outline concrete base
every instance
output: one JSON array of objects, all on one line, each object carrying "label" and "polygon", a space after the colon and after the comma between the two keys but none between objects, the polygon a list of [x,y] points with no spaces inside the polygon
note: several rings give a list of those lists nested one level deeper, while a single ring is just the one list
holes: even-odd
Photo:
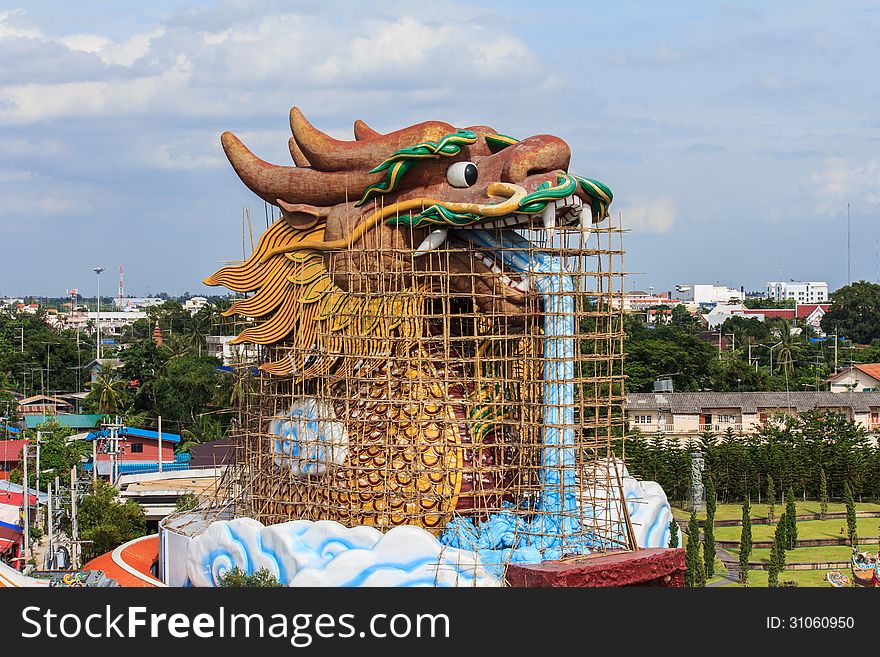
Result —
[{"label": "concrete base", "polygon": [[576,560],[550,561],[529,565],[509,564],[506,576],[508,584],[513,587],[607,587],[640,586],[684,587],[685,554],[683,549],[647,548],[634,552],[620,551],[581,557]]}]

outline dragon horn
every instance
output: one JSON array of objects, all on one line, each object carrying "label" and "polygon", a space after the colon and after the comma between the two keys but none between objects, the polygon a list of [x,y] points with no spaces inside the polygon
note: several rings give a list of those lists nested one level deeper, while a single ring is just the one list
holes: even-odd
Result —
[{"label": "dragon horn", "polygon": [[356,141],[364,141],[374,139],[383,135],[369,127],[364,121],[357,119],[354,123],[354,133]]},{"label": "dragon horn", "polygon": [[293,137],[305,157],[314,167],[323,171],[337,171],[370,170],[400,148],[410,147],[424,140],[438,140],[448,133],[456,131],[454,127],[442,122],[426,122],[363,141],[344,141],[335,139],[315,128],[297,107],[293,107],[290,112],[290,124]]},{"label": "dragon horn", "polygon": [[319,171],[312,168],[273,165],[255,156],[232,132],[222,133],[221,142],[226,155],[242,182],[256,194],[271,204],[278,205],[279,199],[288,203],[302,203],[314,205],[329,205],[343,202],[350,198],[358,198],[367,186],[376,182],[381,178],[381,174],[370,174],[365,171],[349,171],[331,172]]}]

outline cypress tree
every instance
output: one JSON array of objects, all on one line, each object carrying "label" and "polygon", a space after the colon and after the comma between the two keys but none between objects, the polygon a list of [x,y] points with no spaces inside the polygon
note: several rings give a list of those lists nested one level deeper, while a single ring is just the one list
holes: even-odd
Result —
[{"label": "cypress tree", "polygon": [[767,480],[767,492],[768,514],[769,522],[774,522],[775,518],[775,512],[776,494],[774,482],[772,476],[768,475]]},{"label": "cypress tree", "polygon": [[786,546],[789,542],[788,530],[790,526],[789,522],[787,518],[788,512],[786,511],[780,519],[774,537],[774,544],[777,554],[777,562],[778,572],[784,571],[786,556],[785,554]]},{"label": "cypress tree", "polygon": [[785,556],[785,550],[788,520],[785,511],[778,524],[775,532],[773,544],[771,548],[769,569],[768,576],[768,586],[773,587],[777,587],[779,573],[784,570]]},{"label": "cypress tree", "polygon": [[850,546],[854,548],[858,547],[857,526],[857,522],[855,506],[852,489],[848,481],[844,481],[844,492],[846,508],[847,529]]},{"label": "cypress tree", "polygon": [[778,551],[775,541],[771,548],[769,565],[768,570],[768,587],[778,587],[778,575],[779,571],[778,564]]},{"label": "cypress tree", "polygon": [[748,564],[752,549],[752,537],[750,517],[750,503],[747,497],[742,506],[742,526],[740,544],[739,560],[740,566],[740,580],[744,585],[748,585]]},{"label": "cypress tree", "polygon": [[793,488],[790,487],[787,491],[785,496],[786,508],[784,515],[787,523],[785,535],[786,541],[786,545],[785,549],[794,549],[797,545],[798,536],[797,525],[797,511]]},{"label": "cypress tree", "polygon": [[674,518],[670,522],[669,527],[670,531],[669,548],[679,548],[679,530],[678,525]]},{"label": "cypress tree", "polygon": [[825,520],[828,512],[828,494],[827,479],[824,468],[820,468],[819,475],[820,475],[819,484],[820,519]]},{"label": "cypress tree", "polygon": [[715,489],[713,479],[710,475],[707,479],[706,490],[706,520],[703,531],[703,554],[706,572],[706,579],[710,578],[714,575],[715,559],[716,551],[714,537],[714,519],[717,506],[715,496]]},{"label": "cypress tree", "polygon": [[705,568],[700,547],[700,534],[696,516],[696,512],[692,512],[688,527],[688,540],[686,550],[686,562],[685,585],[689,587],[701,587],[705,586]]}]

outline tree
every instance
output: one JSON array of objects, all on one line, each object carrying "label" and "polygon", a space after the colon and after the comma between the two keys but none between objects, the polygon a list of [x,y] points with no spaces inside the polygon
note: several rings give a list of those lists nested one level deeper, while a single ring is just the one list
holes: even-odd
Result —
[{"label": "tree", "polygon": [[86,561],[112,550],[124,543],[145,535],[147,530],[144,512],[138,504],[131,500],[121,502],[117,499],[118,491],[108,483],[99,480],[92,491],[80,501],[77,514],[80,537],[84,541],[90,541],[83,544],[83,557]]},{"label": "tree", "polygon": [[282,585],[274,575],[266,568],[262,568],[253,573],[248,574],[236,566],[220,577],[219,587],[253,587],[262,588],[281,587]]},{"label": "tree", "polygon": [[794,549],[797,545],[798,538],[797,521],[797,512],[793,489],[789,488],[786,493],[785,498],[786,508],[784,516],[787,524],[785,532],[786,542],[786,549]]},{"label": "tree", "polygon": [[880,285],[864,281],[860,281],[840,288],[831,294],[832,304],[827,313],[822,317],[821,326],[826,333],[837,333],[861,344],[867,344],[880,337]]},{"label": "tree", "polygon": [[772,523],[775,519],[775,513],[776,495],[775,484],[772,476],[768,474],[767,481],[767,492],[768,514],[768,520]]},{"label": "tree", "polygon": [[706,574],[705,567],[701,551],[700,533],[695,510],[691,515],[688,527],[688,538],[686,550],[686,562],[685,585],[689,587],[699,588],[705,586]]},{"label": "tree", "polygon": [[844,486],[844,494],[846,509],[847,531],[848,539],[850,546],[854,548],[858,547],[857,524],[857,519],[852,489],[847,481]]},{"label": "tree", "polygon": [[714,575],[716,549],[714,538],[714,520],[716,509],[715,489],[712,476],[708,476],[706,486],[706,519],[703,531],[703,553],[707,579]]},{"label": "tree", "polygon": [[820,468],[819,473],[820,474],[819,485],[820,519],[825,520],[827,516],[828,508],[828,493],[827,480],[824,468]]},{"label": "tree", "polygon": [[740,580],[744,585],[748,585],[748,574],[749,570],[748,565],[752,550],[752,537],[750,515],[750,503],[747,497],[742,506],[742,525],[740,543],[739,561],[740,567]]},{"label": "tree", "polygon": [[674,518],[670,522],[669,527],[670,531],[669,548],[679,548],[679,532],[678,525]]},{"label": "tree", "polygon": [[175,504],[175,512],[188,511],[197,508],[199,504],[199,497],[193,493],[189,492],[178,497]]},{"label": "tree", "polygon": [[771,548],[768,578],[768,586],[773,587],[778,586],[778,574],[784,570],[785,560],[785,553],[787,537],[786,535],[787,521],[785,511],[777,524],[773,544]]},{"label": "tree", "polygon": [[99,414],[115,414],[123,411],[128,402],[126,388],[128,383],[118,378],[114,370],[109,367],[102,367],[97,376],[96,380],[85,384],[90,390],[87,401]]}]

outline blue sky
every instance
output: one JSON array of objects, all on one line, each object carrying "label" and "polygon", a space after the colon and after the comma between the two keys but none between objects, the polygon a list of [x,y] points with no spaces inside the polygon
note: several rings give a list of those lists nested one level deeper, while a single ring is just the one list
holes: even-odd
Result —
[{"label": "blue sky", "polygon": [[232,129],[263,158],[287,164],[287,111],[296,103],[319,128],[346,139],[356,117],[383,131],[431,118],[462,125],[487,124],[516,137],[548,132],[566,138],[573,150],[572,171],[609,183],[625,225],[629,287],[667,289],[684,282],[716,282],[756,290],[778,276],[781,258],[784,279],[827,280],[833,289],[846,283],[846,203],[852,203],[852,278],[876,279],[875,245],[880,229],[880,7],[870,2],[465,2],[312,2],[226,1],[0,3],[0,294],[60,295],[74,284],[93,295],[96,264],[109,268],[101,290],[115,290],[115,270],[124,264],[127,293],[207,291],[199,282],[223,262],[241,257],[241,207],[251,207],[255,230],[264,227],[262,204],[239,182],[223,157],[218,134]]}]

